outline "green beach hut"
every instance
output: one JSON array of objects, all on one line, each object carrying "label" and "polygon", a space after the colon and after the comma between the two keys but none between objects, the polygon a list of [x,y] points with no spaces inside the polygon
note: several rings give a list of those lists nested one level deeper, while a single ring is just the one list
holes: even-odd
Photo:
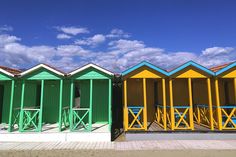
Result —
[{"label": "green beach hut", "polygon": [[17,99],[15,98],[19,98],[19,82],[15,80],[15,75],[19,74],[20,72],[19,70],[13,69],[6,67],[2,67],[1,65],[0,70],[0,117],[1,131],[3,128],[3,130],[7,129],[7,125],[5,124],[8,124],[8,131],[11,131],[14,125],[12,117],[13,113],[11,109],[14,105],[15,107],[17,103]]},{"label": "green beach hut", "polygon": [[70,96],[70,131],[91,131],[96,130],[100,128],[104,128],[110,132],[112,122],[111,115],[112,82],[114,75],[113,73],[109,71],[94,64],[88,64],[84,66],[69,73],[68,76],[71,82],[70,85],[71,89]]},{"label": "green beach hut", "polygon": [[60,106],[62,106],[63,85],[64,73],[60,71],[45,64],[40,64],[32,68],[21,73],[20,78],[22,82],[21,95],[20,111],[19,124],[19,132],[30,131],[35,131],[39,132],[49,130],[57,129],[59,122],[61,118]]}]

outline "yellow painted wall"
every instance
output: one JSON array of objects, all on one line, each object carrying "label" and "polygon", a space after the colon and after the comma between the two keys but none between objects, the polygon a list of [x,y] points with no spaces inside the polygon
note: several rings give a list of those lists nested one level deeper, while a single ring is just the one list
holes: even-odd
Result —
[{"label": "yellow painted wall", "polygon": [[220,75],[222,78],[236,78],[236,67],[232,68],[229,70],[225,72]]},{"label": "yellow painted wall", "polygon": [[174,79],[173,82],[173,101],[174,105],[182,106],[182,105],[184,106],[189,104],[188,88],[188,80],[186,79]]},{"label": "yellow painted wall", "polygon": [[[155,117],[155,113],[154,98],[154,82],[156,81],[158,82],[157,86],[158,92],[158,102],[159,104],[162,103],[162,88],[161,79],[146,79],[147,95],[147,118],[148,122],[153,122]],[[127,94],[127,101],[128,105],[139,106],[143,106],[143,88],[142,79],[127,79],[127,89],[128,87]]]},{"label": "yellow painted wall", "polygon": [[161,78],[165,77],[164,75],[148,67],[144,66],[142,67],[141,67],[138,69],[128,74],[123,77],[124,79],[131,78]]},{"label": "yellow painted wall", "polygon": [[209,77],[209,75],[203,71],[200,70],[192,66],[190,66],[178,72],[172,76],[170,77],[177,78],[204,78]]},{"label": "yellow painted wall", "polygon": [[208,104],[208,97],[207,84],[207,80],[205,79],[194,79],[192,80],[193,100],[193,104]]}]

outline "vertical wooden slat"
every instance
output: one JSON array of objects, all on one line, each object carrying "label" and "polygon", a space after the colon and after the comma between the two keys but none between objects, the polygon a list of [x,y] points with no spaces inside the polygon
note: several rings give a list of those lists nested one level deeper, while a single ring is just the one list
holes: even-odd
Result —
[{"label": "vertical wooden slat", "polygon": [[167,119],[166,112],[166,89],[165,84],[165,80],[163,77],[162,82],[162,86],[163,100],[163,109],[164,119],[163,117],[164,121],[164,130],[167,130],[167,124],[166,117]]},{"label": "vertical wooden slat", "polygon": [[210,118],[210,126],[211,130],[214,130],[213,117],[212,101],[211,84],[210,78],[207,78],[207,82],[208,96],[208,104],[209,102],[208,108],[209,106],[209,110],[210,116],[209,114]]},{"label": "vertical wooden slat", "polygon": [[11,132],[12,130],[12,119],[13,113],[12,115],[13,110],[13,106],[14,94],[15,80],[12,80],[11,83],[11,90],[10,103],[10,107],[9,111],[10,109],[9,114],[9,126],[8,131]]},{"label": "vertical wooden slat", "polygon": [[215,81],[215,89],[216,99],[217,111],[218,115],[217,113],[218,117],[218,126],[219,130],[222,130],[222,117],[220,105],[219,89],[219,84],[218,86],[219,82],[218,84],[218,78],[216,78]]},{"label": "vertical wooden slat", "polygon": [[147,106],[146,91],[146,78],[143,78],[143,94],[144,108],[144,112],[143,110],[144,114],[143,121],[144,125],[144,129],[147,130]]}]

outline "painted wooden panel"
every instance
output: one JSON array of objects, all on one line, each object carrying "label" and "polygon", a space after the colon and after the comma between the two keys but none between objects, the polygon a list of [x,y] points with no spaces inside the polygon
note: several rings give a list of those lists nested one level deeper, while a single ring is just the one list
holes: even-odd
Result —
[{"label": "painted wooden panel", "polygon": [[132,76],[131,78],[162,78],[160,76],[148,70],[144,70]]},{"label": "painted wooden panel", "polygon": [[23,77],[24,78],[28,79],[29,80],[44,80],[42,79],[47,80],[55,80],[60,79],[60,77],[50,71],[46,70],[48,69],[40,68],[42,69],[39,69]]},{"label": "painted wooden panel", "polygon": [[207,83],[206,79],[195,79],[193,80],[192,80],[193,100],[193,104],[203,104],[208,105],[208,96]]},{"label": "painted wooden panel", "polygon": [[43,110],[43,122],[48,123],[54,123],[58,122],[59,112],[59,96],[60,82],[58,81],[45,81],[44,90]]},{"label": "painted wooden panel", "polygon": [[235,69],[231,70],[227,73],[222,76],[222,78],[236,78],[236,69],[234,68]]},{"label": "painted wooden panel", "polygon": [[188,105],[189,103],[188,87],[188,80],[186,79],[175,79],[173,82],[173,101],[174,105],[178,105],[179,106],[184,105]]},{"label": "painted wooden panel", "polygon": [[196,71],[192,69],[188,69],[188,70],[177,76],[177,78],[206,78],[206,76],[201,73]]},{"label": "painted wooden panel", "polygon": [[147,95],[147,118],[148,122],[153,122],[155,118],[155,107],[154,103],[155,105],[154,98],[154,84],[155,80],[153,79],[148,79],[146,80],[147,82],[146,86],[147,90],[146,88],[147,93],[146,91]]},{"label": "painted wooden panel", "polygon": [[142,66],[144,67],[141,67],[124,76],[124,79],[129,78],[162,78],[166,77],[166,76],[146,66]]},{"label": "painted wooden panel", "polygon": [[108,79],[112,76],[110,76],[94,68],[91,67],[89,68],[77,73],[78,74],[73,75],[72,78],[81,80],[86,79]]},{"label": "painted wooden panel", "polygon": [[2,105],[2,110],[1,117],[2,121],[0,122],[4,123],[8,123],[9,115],[10,98],[11,90],[11,85],[10,81],[8,81],[4,83],[2,87],[2,93],[0,94],[3,94]]},{"label": "painted wooden panel", "polygon": [[93,83],[93,116],[93,122],[108,122],[108,84],[108,80],[94,80]]},{"label": "painted wooden panel", "polygon": [[12,79],[8,76],[0,72],[0,80],[10,80]]},{"label": "painted wooden panel", "polygon": [[142,79],[128,79],[127,82],[127,104],[130,106],[143,106],[143,90],[142,90],[143,88]]}]

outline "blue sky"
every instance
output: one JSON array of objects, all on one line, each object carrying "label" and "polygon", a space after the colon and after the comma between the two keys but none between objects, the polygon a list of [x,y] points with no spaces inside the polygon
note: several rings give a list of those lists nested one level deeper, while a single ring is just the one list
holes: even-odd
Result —
[{"label": "blue sky", "polygon": [[128,0],[124,1],[100,0],[74,0],[49,1],[43,0],[37,1],[27,0],[2,0],[0,7],[0,64],[3,65],[18,68],[28,68],[42,62],[49,64],[63,70],[68,71],[85,64],[89,62],[93,62],[115,72],[120,72],[129,67],[141,61],[146,60],[158,66],[168,69],[183,63],[189,60],[193,60],[208,67],[234,61],[236,60],[236,53],[235,48],[236,44],[236,2],[228,0],[181,0],[171,1],[165,0],[141,1]]}]

